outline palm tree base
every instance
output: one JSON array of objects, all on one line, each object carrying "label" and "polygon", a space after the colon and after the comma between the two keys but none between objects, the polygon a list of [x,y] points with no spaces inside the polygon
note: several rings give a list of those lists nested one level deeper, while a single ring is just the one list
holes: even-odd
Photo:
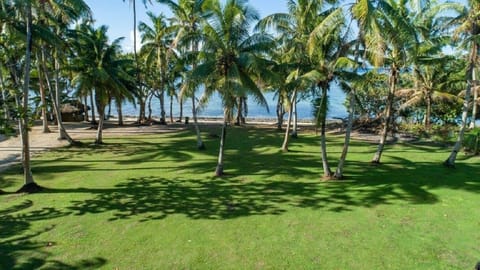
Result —
[{"label": "palm tree base", "polygon": [[450,168],[455,168],[455,163],[450,162],[450,160],[446,160],[443,164],[445,167]]},{"label": "palm tree base", "polygon": [[15,192],[18,193],[35,193],[39,192],[43,190],[43,188],[34,182],[32,183],[30,183],[23,186],[17,191]]},{"label": "palm tree base", "polygon": [[199,150],[206,150],[206,147],[204,143],[203,142],[199,144],[198,143],[197,148]]},{"label": "palm tree base", "polygon": [[215,175],[216,177],[220,177],[224,175],[223,165],[219,164],[218,164],[215,171]]}]

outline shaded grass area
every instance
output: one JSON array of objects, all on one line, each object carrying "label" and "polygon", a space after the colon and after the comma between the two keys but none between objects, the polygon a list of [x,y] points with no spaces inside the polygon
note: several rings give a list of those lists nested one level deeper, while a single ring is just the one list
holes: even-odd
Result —
[{"label": "shaded grass area", "polygon": [[[462,156],[455,170],[444,168],[441,164],[450,150],[423,143],[390,145],[385,153],[382,166],[372,166],[369,162],[376,145],[353,140],[347,164],[347,180],[340,182],[320,182],[321,170],[319,139],[312,134],[303,134],[292,142],[289,153],[280,153],[282,134],[269,129],[229,128],[226,155],[226,178],[213,178],[219,139],[206,134],[221,132],[216,127],[205,132],[207,151],[195,151],[195,137],[192,131],[155,135],[106,139],[106,145],[63,148],[36,157],[33,162],[33,172],[37,182],[46,189],[41,193],[29,195],[8,194],[0,197],[0,269],[350,269],[471,269],[480,258],[480,210],[478,201],[480,189],[480,159]],[[0,189],[11,193],[21,186],[21,169],[16,167],[0,175]],[[342,144],[342,137],[331,137],[329,141],[329,155],[332,162],[339,158]]]}]

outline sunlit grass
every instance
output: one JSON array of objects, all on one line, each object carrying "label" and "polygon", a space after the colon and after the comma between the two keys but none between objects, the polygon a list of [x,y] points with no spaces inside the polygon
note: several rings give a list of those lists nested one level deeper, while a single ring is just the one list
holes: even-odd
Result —
[{"label": "sunlit grass", "polygon": [[[322,182],[318,138],[311,134],[303,134],[292,142],[289,153],[279,152],[283,134],[266,129],[230,128],[228,133],[225,169],[227,177],[213,178],[219,139],[205,135],[208,151],[195,151],[195,135],[189,131],[167,134],[106,139],[106,145],[99,147],[65,148],[43,154],[33,159],[33,172],[37,183],[46,188],[44,192],[31,195],[8,194],[0,197],[0,269],[319,269],[471,269],[480,258],[480,210],[479,206],[480,167],[479,158],[462,156],[455,170],[445,168],[440,164],[448,155],[449,149],[425,144],[398,144],[387,148],[381,166],[374,166],[369,163],[376,145],[353,140],[348,159],[345,182]],[[19,166],[0,175],[0,188],[11,193],[22,186]],[[342,137],[330,137],[329,142],[329,156],[333,166],[341,153]]]}]

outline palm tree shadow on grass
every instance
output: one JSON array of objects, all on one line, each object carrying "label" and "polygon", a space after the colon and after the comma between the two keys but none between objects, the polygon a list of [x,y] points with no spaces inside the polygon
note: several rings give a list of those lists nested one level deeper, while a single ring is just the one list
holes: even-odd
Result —
[{"label": "palm tree shadow on grass", "polygon": [[[49,255],[48,248],[54,248],[58,243],[52,242],[34,240],[35,238],[54,229],[54,225],[38,230],[32,230],[32,224],[36,221],[59,218],[68,215],[70,212],[63,212],[53,208],[44,208],[37,210],[30,210],[34,203],[30,200],[25,201],[6,209],[0,210],[0,269],[77,269],[97,269],[106,263],[105,259],[98,257],[82,260],[74,264],[70,264],[56,260],[48,259]],[[28,253],[32,255],[25,261],[18,261],[19,254]]]},{"label": "palm tree shadow on grass", "polygon": [[[480,182],[472,177],[457,181],[452,181],[453,178],[440,181],[436,178],[404,178],[408,175],[413,174],[418,170],[432,169],[432,164],[419,164],[416,169],[396,168],[394,164],[384,169],[398,171],[397,177],[381,180],[374,178],[372,172],[368,173],[368,167],[348,182],[324,182],[300,180],[253,180],[241,177],[201,179],[174,178],[170,179],[155,176],[131,178],[108,189],[50,189],[43,192],[56,193],[91,193],[92,198],[80,201],[72,201],[72,205],[67,209],[76,215],[94,214],[110,212],[115,216],[110,221],[133,218],[144,221],[164,219],[171,215],[183,215],[192,219],[209,219],[220,220],[262,215],[280,215],[298,208],[338,212],[352,211],[356,208],[400,203],[419,204],[436,204],[440,200],[433,190],[439,188],[458,189],[476,193],[480,192]],[[364,164],[353,164],[349,166],[365,167]]]}]

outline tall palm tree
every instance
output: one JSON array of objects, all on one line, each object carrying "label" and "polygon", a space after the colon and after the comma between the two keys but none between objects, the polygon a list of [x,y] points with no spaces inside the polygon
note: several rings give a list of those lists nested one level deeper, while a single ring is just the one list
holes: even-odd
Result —
[{"label": "tall palm tree", "polygon": [[108,43],[107,30],[107,26],[100,26],[97,30],[89,25],[84,24],[76,32],[78,41],[76,50],[77,58],[73,60],[72,70],[75,74],[72,83],[78,87],[80,97],[93,90],[99,118],[95,143],[98,144],[103,144],[103,127],[105,116],[105,109],[110,98],[124,96],[131,98],[131,93],[125,85],[124,80],[129,77],[126,66],[130,64],[129,59],[122,59],[119,57],[120,53],[120,46],[121,38],[115,40],[110,44]]},{"label": "tall palm tree", "polygon": [[[64,61],[65,56],[64,51],[68,51],[69,44],[61,41],[66,39],[66,30],[71,23],[80,19],[91,20],[91,12],[87,4],[82,0],[67,0],[63,1],[51,0],[44,0],[35,2],[38,15],[38,25],[53,29],[53,34],[49,38],[39,42],[39,48],[38,61],[42,62],[40,66],[43,72],[52,101],[57,122],[59,135],[58,139],[66,140],[71,144],[76,143],[69,135],[64,127],[61,115],[61,106],[60,101],[61,91],[61,66]],[[50,77],[45,61],[53,61],[53,75]],[[48,83],[53,77],[54,83],[53,87]],[[48,59],[49,55],[49,50],[52,59]]]},{"label": "tall palm tree", "polygon": [[480,46],[478,39],[480,32],[480,19],[478,15],[480,12],[480,3],[475,0],[470,0],[468,3],[468,9],[466,8],[464,12],[455,21],[458,25],[455,33],[457,37],[462,37],[466,40],[469,47],[469,52],[466,72],[465,77],[467,84],[464,101],[461,123],[457,140],[449,157],[445,160],[444,165],[448,167],[455,167],[455,163],[457,155],[461,148],[463,143],[464,135],[467,125],[468,114],[472,90],[477,80],[477,75],[475,69],[478,63],[478,54]]},{"label": "tall palm tree", "polygon": [[146,64],[150,65],[154,64],[155,68],[154,70],[158,78],[156,78],[154,88],[158,91],[157,95],[160,101],[160,107],[161,111],[160,120],[161,124],[166,124],[165,99],[165,92],[167,89],[168,84],[167,80],[169,75],[169,58],[172,58],[172,54],[171,45],[173,41],[173,36],[175,28],[167,25],[166,18],[163,14],[157,16],[150,12],[146,12],[153,26],[150,26],[143,22],[139,23],[139,29],[141,33],[143,47],[142,48],[146,57]]},{"label": "tall palm tree", "polygon": [[372,160],[372,163],[380,163],[381,158],[386,142],[388,133],[392,124],[394,112],[393,104],[396,90],[397,90],[401,67],[407,65],[408,59],[408,50],[415,41],[415,31],[412,24],[408,19],[407,5],[406,1],[381,0],[381,1],[362,0],[357,3],[354,13],[355,18],[361,22],[361,30],[364,34],[365,44],[367,55],[370,61],[374,66],[381,67],[385,64],[388,64],[389,74],[389,91],[387,96],[383,118],[383,125],[377,150]]},{"label": "tall palm tree", "polygon": [[269,50],[272,41],[261,34],[249,35],[250,24],[258,20],[258,13],[243,1],[229,0],[222,6],[219,1],[211,0],[208,7],[213,15],[203,27],[204,37],[204,45],[201,55],[203,61],[194,71],[194,77],[199,78],[205,78],[205,93],[201,100],[207,100],[215,91],[221,97],[224,109],[224,115],[217,166],[215,172],[215,176],[222,176],[224,172],[224,151],[228,121],[232,118],[232,111],[238,93],[247,92],[259,103],[267,106],[264,96],[253,79],[254,75],[261,71],[264,62],[259,55]]},{"label": "tall palm tree", "polygon": [[[198,54],[200,48],[201,32],[201,24],[209,17],[211,12],[205,8],[207,0],[180,0],[176,1],[170,0],[157,0],[157,2],[167,5],[174,15],[172,22],[176,29],[177,33],[174,44],[171,46],[182,52],[185,57],[185,62],[190,65],[189,70],[195,70],[199,63]],[[181,96],[186,96],[191,98],[192,106],[192,116],[197,138],[197,148],[201,150],[206,148],[201,136],[200,130],[198,125],[197,114],[196,98],[195,94],[198,87],[198,83],[192,80],[191,76],[185,76],[189,79],[184,80],[184,84],[182,88]]]}]

